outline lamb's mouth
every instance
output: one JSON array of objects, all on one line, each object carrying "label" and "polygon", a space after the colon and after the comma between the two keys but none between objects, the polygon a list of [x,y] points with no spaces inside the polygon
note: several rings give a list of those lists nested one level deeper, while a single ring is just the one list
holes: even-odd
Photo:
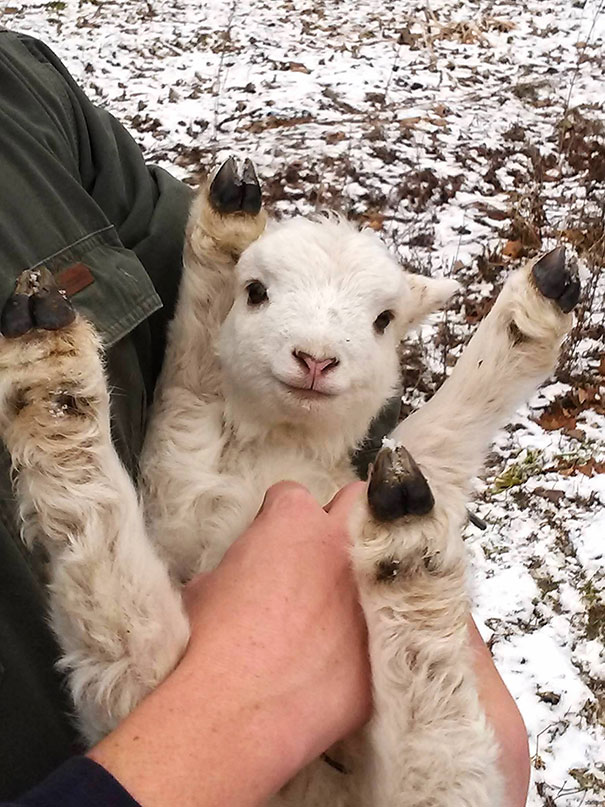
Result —
[{"label": "lamb's mouth", "polygon": [[299,386],[293,383],[289,383],[277,378],[276,379],[279,385],[295,397],[304,400],[317,400],[335,397],[338,393],[316,388],[310,388]]}]

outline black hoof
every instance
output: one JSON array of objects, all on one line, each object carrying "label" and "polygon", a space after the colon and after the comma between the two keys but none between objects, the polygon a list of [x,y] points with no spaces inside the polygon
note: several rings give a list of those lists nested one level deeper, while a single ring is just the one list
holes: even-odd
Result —
[{"label": "black hoof", "polygon": [[560,246],[540,258],[532,270],[535,283],[539,291],[546,297],[553,300],[564,313],[569,313],[578,303],[580,296],[580,284],[577,274],[566,266],[565,255],[565,248]]},{"label": "black hoof", "polygon": [[22,336],[34,327],[30,307],[30,298],[28,295],[15,292],[7,301],[4,306],[0,315],[0,331],[5,338],[16,338]]},{"label": "black hoof", "polygon": [[245,159],[242,175],[243,187],[244,191],[243,196],[242,210],[251,215],[256,215],[260,212],[262,201],[261,189],[255,167],[251,160]]},{"label": "black hoof", "polygon": [[368,502],[371,513],[377,520],[389,522],[407,515],[424,515],[430,512],[434,506],[434,498],[426,479],[405,447],[401,446],[396,449],[382,448],[376,458],[372,471],[368,488]]},{"label": "black hoof", "polygon": [[56,288],[42,290],[38,293],[33,295],[31,299],[32,316],[36,327],[46,330],[58,330],[66,327],[74,321],[75,317],[75,312],[69,300]]},{"label": "black hoof", "polygon": [[209,194],[211,203],[215,210],[223,215],[233,214],[240,212],[255,216],[260,212],[262,201],[260,184],[253,164],[249,159],[245,160],[241,175],[234,157],[230,157],[220,168],[211,183]]},{"label": "black hoof", "polygon": [[15,291],[7,301],[0,315],[0,331],[6,338],[16,338],[35,328],[50,330],[56,330],[69,326],[74,320],[76,315],[72,305],[63,292],[58,289],[51,273],[44,267],[22,272],[17,280]]}]

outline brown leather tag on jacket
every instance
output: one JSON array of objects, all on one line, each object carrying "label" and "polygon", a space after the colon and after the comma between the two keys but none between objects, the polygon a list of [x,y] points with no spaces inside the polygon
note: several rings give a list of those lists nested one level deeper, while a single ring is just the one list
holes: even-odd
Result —
[{"label": "brown leather tag on jacket", "polygon": [[59,288],[63,289],[69,297],[73,296],[94,282],[94,277],[90,269],[83,263],[79,262],[67,267],[55,275],[54,278]]}]

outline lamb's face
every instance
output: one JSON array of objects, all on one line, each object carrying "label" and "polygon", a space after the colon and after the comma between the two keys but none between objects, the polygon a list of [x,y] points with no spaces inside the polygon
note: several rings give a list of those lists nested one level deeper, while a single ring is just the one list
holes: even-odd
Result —
[{"label": "lamb's face", "polygon": [[347,222],[336,220],[312,221],[300,218],[274,225],[244,252],[237,266],[235,301],[221,331],[220,352],[227,394],[264,421],[300,423],[304,420],[318,420],[329,427],[352,420],[366,425],[398,386],[397,345],[409,327],[446,299],[457,286],[453,281],[433,280],[405,274],[372,231],[359,231]]}]

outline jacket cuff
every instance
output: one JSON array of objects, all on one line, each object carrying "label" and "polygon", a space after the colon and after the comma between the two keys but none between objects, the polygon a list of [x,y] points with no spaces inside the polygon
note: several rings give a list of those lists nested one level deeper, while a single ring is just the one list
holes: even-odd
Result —
[{"label": "jacket cuff", "polygon": [[39,785],[14,803],[15,807],[109,807],[140,807],[137,803],[109,772],[88,757],[72,757]]}]

